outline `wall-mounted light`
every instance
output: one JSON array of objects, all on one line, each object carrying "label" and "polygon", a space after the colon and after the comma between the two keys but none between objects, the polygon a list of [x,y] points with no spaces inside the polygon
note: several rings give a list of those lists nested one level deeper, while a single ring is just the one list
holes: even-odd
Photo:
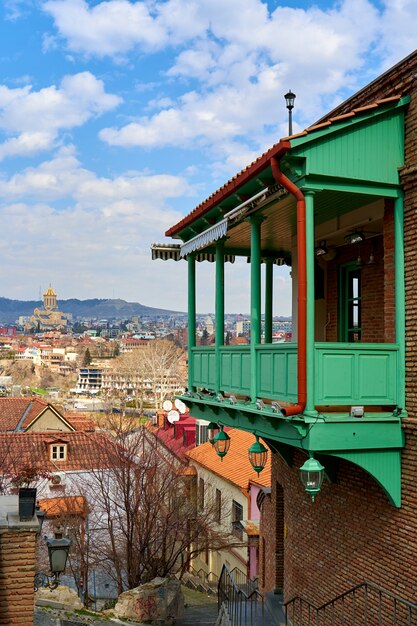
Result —
[{"label": "wall-mounted light", "polygon": [[265,408],[265,404],[262,399],[257,399],[256,402],[256,409],[259,410],[263,410]]},{"label": "wall-mounted light", "polygon": [[225,399],[223,395],[219,392],[216,397],[216,400],[219,402],[223,402]]},{"label": "wall-mounted light", "polygon": [[365,240],[365,236],[363,232],[361,231],[354,231],[352,232],[347,234],[344,238],[347,244],[351,244],[351,245],[363,242]]},{"label": "wall-mounted light", "polygon": [[300,479],[306,491],[311,497],[314,503],[315,495],[320,491],[324,476],[324,468],[312,455],[300,468]]},{"label": "wall-mounted light", "polygon": [[225,434],[223,425],[220,425],[220,431],[215,435],[214,440],[213,446],[217,454],[222,460],[229,450],[230,446],[230,438],[226,432]]},{"label": "wall-mounted light", "polygon": [[322,256],[328,253],[328,249],[325,240],[321,240],[323,241],[320,241],[318,246],[315,250],[315,255],[318,257]]},{"label": "wall-mounted light", "polygon": [[39,587],[47,587],[52,590],[58,587],[60,575],[65,571],[68,555],[72,541],[67,536],[60,539],[53,538],[55,539],[45,537],[45,541],[47,546],[50,564],[50,568],[51,574],[46,574],[42,572],[38,572],[35,576],[34,581],[35,592]]},{"label": "wall-mounted light", "polygon": [[249,460],[254,470],[259,474],[265,467],[267,461],[268,455],[268,451],[266,447],[259,441],[259,436],[255,434],[256,440],[250,447],[248,451]]},{"label": "wall-mounted light", "polygon": [[237,399],[236,396],[232,395],[231,394],[228,398],[228,399],[230,403],[230,404],[235,405],[237,403]]}]

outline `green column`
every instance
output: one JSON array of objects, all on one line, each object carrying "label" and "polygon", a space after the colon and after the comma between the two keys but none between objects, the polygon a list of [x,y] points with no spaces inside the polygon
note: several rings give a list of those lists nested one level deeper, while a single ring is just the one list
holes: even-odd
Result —
[{"label": "green column", "polygon": [[250,335],[251,363],[251,401],[255,403],[257,396],[257,387],[258,379],[256,353],[256,345],[260,343],[261,337],[261,223],[264,219],[259,216],[253,216],[249,218],[251,230],[251,331]]},{"label": "green column", "polygon": [[264,340],[265,344],[268,343],[272,343],[272,329],[273,307],[273,259],[267,257],[265,267],[265,331]]},{"label": "green column", "polygon": [[193,384],[194,378],[194,365],[192,348],[194,348],[196,344],[196,274],[195,257],[193,254],[189,254],[187,258],[188,268],[188,390],[194,390],[195,388]]},{"label": "green column", "polygon": [[219,348],[224,345],[224,240],[221,240],[216,243],[216,279],[215,302],[215,335],[216,367],[215,389],[216,393],[221,392],[221,356]]},{"label": "green column", "polygon": [[398,406],[403,409],[403,415],[406,415],[405,406],[405,292],[404,269],[404,202],[402,190],[399,197],[395,199],[394,210],[394,232],[395,242],[394,247],[395,269],[395,290],[396,342],[399,346],[399,383]]},{"label": "green column", "polygon": [[307,381],[307,397],[305,413],[316,414],[314,408],[314,338],[315,316],[315,301],[314,278],[314,192],[305,192],[306,212],[306,258],[307,298],[306,349]]}]

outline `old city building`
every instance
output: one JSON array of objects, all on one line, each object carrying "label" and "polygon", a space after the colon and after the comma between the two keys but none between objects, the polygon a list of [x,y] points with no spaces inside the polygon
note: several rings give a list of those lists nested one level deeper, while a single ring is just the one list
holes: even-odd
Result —
[{"label": "old city building", "polygon": [[[417,52],[413,53],[306,130],[279,141],[166,232],[183,243],[172,246],[171,258],[186,258],[189,278],[189,388],[182,398],[193,416],[254,433],[268,445],[272,458],[272,489],[259,500],[262,507],[260,569],[262,590],[283,590],[285,601],[301,595],[315,608],[367,580],[413,603],[416,597],[417,501],[415,493],[417,433],[415,369],[417,360],[415,334],[417,304],[416,279],[417,224],[416,220],[417,184]],[[223,333],[225,261],[233,256],[250,257],[251,345],[225,346]],[[215,254],[216,300],[215,346],[195,345],[196,256]],[[293,290],[293,336],[290,342],[272,344],[273,264],[291,263]],[[307,490],[316,491],[314,504],[300,481],[300,469],[309,457],[317,461],[316,468],[324,467],[325,479],[321,487],[310,474]],[[265,341],[261,344],[261,315],[265,321]],[[264,291],[265,308],[261,311],[261,291]],[[261,264],[266,265],[262,281]]]}]

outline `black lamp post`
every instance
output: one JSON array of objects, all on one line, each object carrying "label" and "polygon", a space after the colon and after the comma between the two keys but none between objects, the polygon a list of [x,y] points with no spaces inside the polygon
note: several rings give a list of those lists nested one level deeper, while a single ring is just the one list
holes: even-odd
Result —
[{"label": "black lamp post", "polygon": [[294,103],[296,96],[291,90],[284,95],[286,102],[286,106],[289,112],[289,131],[288,133],[290,137],[292,134],[292,110],[294,107]]},{"label": "black lamp post", "polygon": [[67,537],[60,539],[52,539],[45,537],[45,541],[47,546],[50,564],[50,568],[51,574],[46,574],[42,572],[38,572],[35,576],[34,583],[35,592],[40,587],[47,587],[52,590],[58,587],[60,575],[65,571],[69,551],[72,541]]}]

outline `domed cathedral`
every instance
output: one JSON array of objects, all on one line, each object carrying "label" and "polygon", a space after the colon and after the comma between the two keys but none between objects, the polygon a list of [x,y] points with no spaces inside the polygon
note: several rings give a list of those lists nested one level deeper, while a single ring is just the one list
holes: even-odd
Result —
[{"label": "domed cathedral", "polygon": [[49,288],[45,291],[43,295],[44,307],[45,310],[55,309],[59,308],[57,306],[57,295],[55,291],[53,290],[51,286],[49,286]]},{"label": "domed cathedral", "polygon": [[50,285],[43,295],[43,307],[39,308],[35,308],[33,314],[28,321],[25,327],[26,331],[61,330],[67,328],[67,320],[62,312],[58,310],[57,301],[57,295]]}]

